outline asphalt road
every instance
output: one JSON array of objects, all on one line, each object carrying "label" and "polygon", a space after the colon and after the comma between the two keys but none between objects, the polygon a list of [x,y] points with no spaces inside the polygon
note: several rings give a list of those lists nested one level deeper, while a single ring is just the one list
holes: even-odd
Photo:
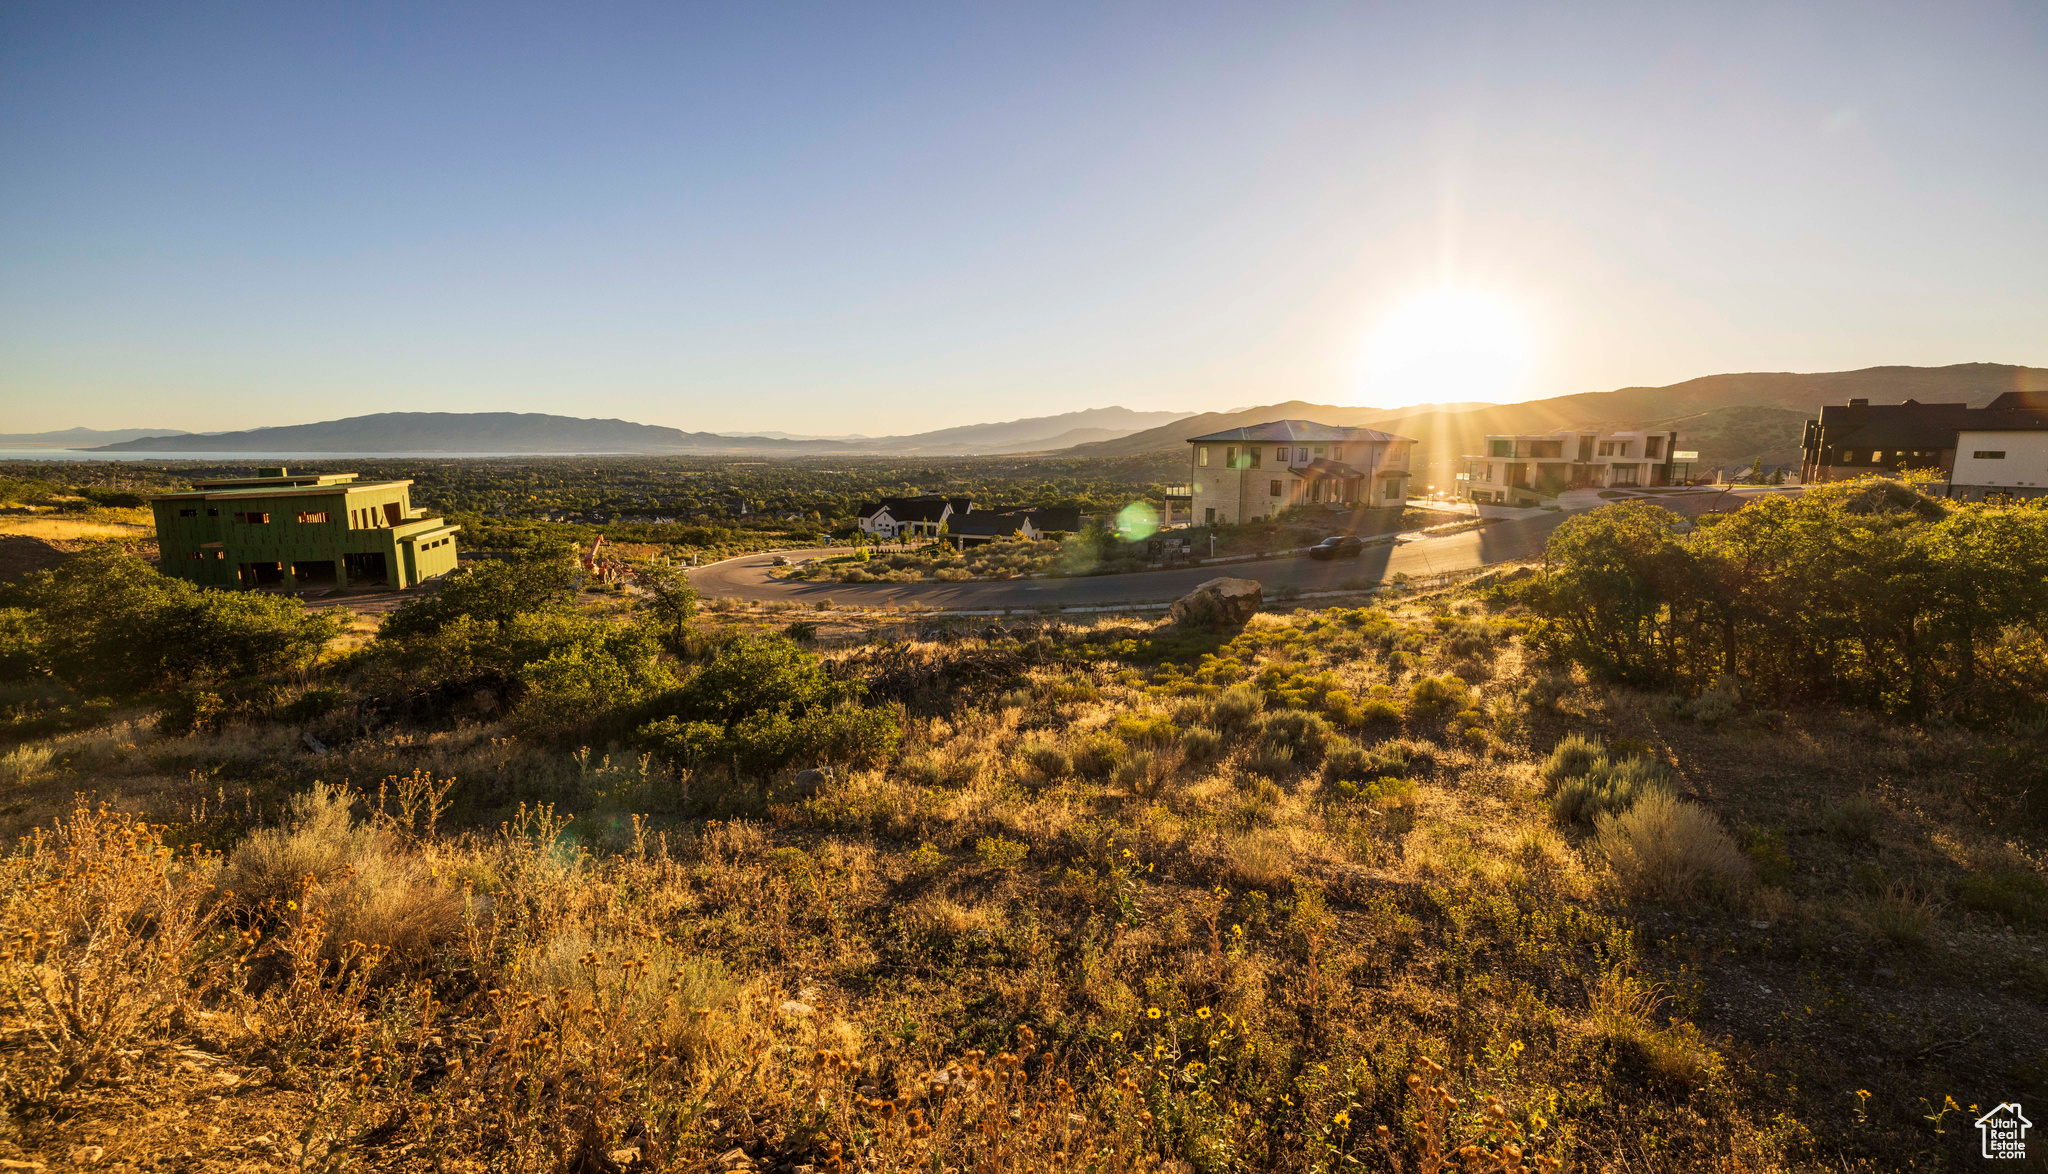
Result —
[{"label": "asphalt road", "polygon": [[[829,598],[839,605],[872,606],[917,604],[944,610],[1034,608],[1040,605],[1093,606],[1172,601],[1202,582],[1220,576],[1256,578],[1269,592],[1285,586],[1308,592],[1372,584],[1399,572],[1422,576],[1536,556],[1565,515],[1546,516],[1497,522],[1472,531],[1397,545],[1369,547],[1357,557],[1325,562],[1302,558],[1223,564],[1193,568],[1086,577],[993,581],[894,583],[787,582],[769,577],[773,554],[744,556],[693,570],[690,578],[703,597],[808,603]],[[792,560],[847,552],[841,547],[781,552]]]},{"label": "asphalt road", "polygon": [[[1357,557],[1324,562],[1303,558],[1221,564],[1194,568],[1086,577],[993,581],[896,583],[787,582],[769,577],[774,553],[745,556],[691,570],[691,580],[703,597],[806,604],[828,598],[838,605],[877,606],[917,604],[940,610],[966,611],[1033,608],[1047,604],[1071,607],[1170,602],[1206,580],[1224,575],[1262,581],[1269,593],[1286,586],[1304,592],[1342,589],[1376,583],[1400,572],[1419,577],[1538,557],[1551,533],[1571,514],[1556,513],[1498,521],[1480,528],[1443,537],[1368,548]],[[1797,486],[1778,490],[1752,490],[1726,496],[1710,493],[1657,496],[1656,502],[1683,514],[1728,507],[1767,492],[1798,493]],[[783,551],[790,560],[847,553],[844,547]]]}]

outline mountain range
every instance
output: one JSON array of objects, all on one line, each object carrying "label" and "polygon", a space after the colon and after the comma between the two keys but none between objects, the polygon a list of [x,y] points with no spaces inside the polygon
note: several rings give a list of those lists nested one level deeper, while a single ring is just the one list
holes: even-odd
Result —
[{"label": "mountain range", "polygon": [[1447,484],[1461,457],[1476,451],[1484,435],[1581,428],[1678,430],[1680,448],[1699,451],[1698,465],[1797,465],[1802,424],[1823,405],[1861,396],[1883,404],[1908,399],[1982,405],[2006,390],[2048,390],[2048,369],[1974,362],[1935,368],[1892,366],[1828,373],[1747,373],[1706,376],[1662,387],[1633,387],[1508,404],[1444,403],[1392,409],[1319,404],[1296,400],[1213,413],[1142,412],[1113,407],[885,437],[793,438],[786,434],[734,436],[628,422],[530,413],[385,413],[324,422],[223,433],[64,432],[0,438],[0,443],[101,443],[95,452],[359,453],[446,452],[824,455],[986,455],[1028,453],[1099,459],[1185,452],[1188,438],[1276,419],[1303,418],[1336,425],[1367,426],[1419,440],[1418,465],[1425,483]]},{"label": "mountain range", "polygon": [[1189,438],[1275,419],[1305,418],[1336,425],[1366,426],[1419,440],[1418,465],[1444,485],[1464,455],[1475,453],[1486,434],[1523,433],[1582,428],[1678,430],[1680,449],[1699,451],[1698,467],[1738,464],[1797,465],[1803,425],[1824,405],[1859,397],[1890,404],[1909,398],[1927,402],[1965,402],[1978,407],[2011,390],[2048,390],[2048,369],[1976,362],[1935,368],[1889,366],[1830,373],[1747,373],[1706,376],[1663,387],[1634,387],[1501,405],[1457,405],[1389,410],[1290,401],[1236,412],[1203,414],[1108,441],[1078,446],[1062,455],[1117,457],[1182,451]]},{"label": "mountain range", "polygon": [[732,436],[608,419],[588,419],[536,413],[382,413],[323,422],[218,433],[141,434],[131,431],[91,450],[111,452],[388,453],[415,452],[602,453],[868,453],[902,455],[979,455],[1050,450],[1108,440],[1183,418],[1186,413],[1108,407],[1004,422],[970,425],[911,435],[844,439],[792,439],[785,436]]},{"label": "mountain range", "polygon": [[121,442],[149,436],[184,435],[177,430],[163,429],[127,429],[99,430],[79,427],[64,430],[36,433],[0,434],[0,446],[32,448],[72,448]]}]

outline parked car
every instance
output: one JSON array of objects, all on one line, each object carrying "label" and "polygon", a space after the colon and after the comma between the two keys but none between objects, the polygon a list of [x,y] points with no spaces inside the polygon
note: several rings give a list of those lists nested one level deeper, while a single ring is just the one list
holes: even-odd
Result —
[{"label": "parked car", "polygon": [[1363,541],[1355,535],[1341,535],[1327,538],[1308,550],[1311,558],[1326,560],[1338,557],[1358,557],[1363,551]]}]

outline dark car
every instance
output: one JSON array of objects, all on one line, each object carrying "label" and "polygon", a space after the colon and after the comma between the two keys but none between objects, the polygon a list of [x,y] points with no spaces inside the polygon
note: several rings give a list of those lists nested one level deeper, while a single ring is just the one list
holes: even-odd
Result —
[{"label": "dark car", "polygon": [[1343,535],[1326,538],[1308,551],[1312,558],[1325,560],[1337,557],[1357,557],[1362,553],[1363,541],[1355,535]]}]

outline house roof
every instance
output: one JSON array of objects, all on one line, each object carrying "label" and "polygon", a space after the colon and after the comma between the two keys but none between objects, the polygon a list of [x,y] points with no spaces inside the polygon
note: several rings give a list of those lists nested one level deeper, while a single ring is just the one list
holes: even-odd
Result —
[{"label": "house roof", "polygon": [[1236,441],[1255,442],[1337,442],[1370,442],[1413,441],[1413,439],[1362,427],[1333,426],[1306,420],[1289,419],[1263,423],[1191,438],[1189,443],[1207,443]]},{"label": "house roof", "polygon": [[1081,528],[1081,515],[1079,507],[1071,506],[1046,506],[1032,508],[1025,511],[1031,518],[1034,526],[1041,530],[1076,531]]},{"label": "house roof", "polygon": [[1911,400],[1889,405],[1858,404],[1823,407],[1819,423],[1819,443],[1825,448],[1920,449],[1952,448],[1959,431],[2019,431],[2048,430],[2048,408],[2015,407],[2016,399],[2033,393],[2008,393],[1993,403],[2008,405],[1974,409],[1963,403],[1923,404]]},{"label": "house roof", "polygon": [[1005,512],[977,511],[950,526],[951,532],[957,535],[974,536],[999,536],[1012,534],[1022,529],[1027,521],[1031,521],[1034,528],[1039,528],[1038,523],[1032,520],[1029,511]]},{"label": "house roof", "polygon": [[1324,458],[1317,458],[1296,471],[1305,478],[1314,479],[1349,479],[1362,477],[1363,473],[1349,464]]},{"label": "house roof", "polygon": [[214,500],[251,499],[302,496],[341,496],[412,485],[412,479],[394,481],[296,486],[284,485],[223,489],[198,489],[149,495],[147,500]]},{"label": "house roof", "polygon": [[939,522],[945,520],[950,505],[944,498],[901,501],[890,503],[889,510],[892,516],[902,522]]},{"label": "house roof", "polygon": [[953,499],[927,495],[915,497],[887,497],[874,501],[862,503],[856,516],[863,519],[873,517],[886,508],[898,521],[940,521],[946,507],[953,504]]}]

